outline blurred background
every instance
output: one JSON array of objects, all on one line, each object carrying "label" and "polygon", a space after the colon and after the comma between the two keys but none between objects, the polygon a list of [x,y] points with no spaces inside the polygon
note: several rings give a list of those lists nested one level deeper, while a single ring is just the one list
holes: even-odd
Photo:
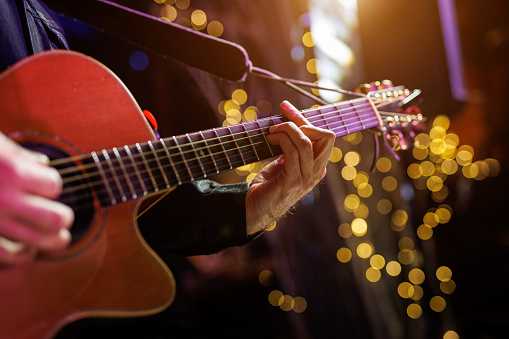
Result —
[{"label": "blurred background", "polygon": [[[420,109],[427,119],[425,131],[416,131],[410,150],[398,150],[399,161],[384,147],[376,160],[373,133],[361,132],[337,139],[326,178],[290,214],[249,245],[207,256],[183,257],[160,253],[175,275],[178,284],[177,299],[167,311],[152,317],[124,321],[117,335],[127,338],[484,338],[506,338],[509,333],[508,281],[509,225],[505,218],[508,158],[508,109],[503,102],[509,75],[509,2],[502,0],[443,0],[415,1],[393,0],[265,0],[253,1],[215,0],[116,0],[120,4],[212,36],[235,42],[244,48],[253,64],[284,77],[313,82],[325,87],[353,90],[360,84],[389,79],[395,84],[422,90]],[[90,26],[61,17],[70,34],[71,46],[102,61],[123,80],[143,109],[148,109],[156,116],[162,138],[279,114],[279,103],[286,99],[302,110],[318,103],[281,83],[248,75],[244,82],[232,82],[186,66],[154,51],[128,42],[128,37],[113,36]],[[250,181],[267,162],[259,162],[213,178],[224,183]],[[311,91],[328,102],[351,99],[332,91]],[[111,337],[108,321],[92,335]],[[68,327],[66,334],[78,330],[79,324]],[[80,328],[82,338],[93,334]],[[155,30],[146,36],[161,34]]]}]

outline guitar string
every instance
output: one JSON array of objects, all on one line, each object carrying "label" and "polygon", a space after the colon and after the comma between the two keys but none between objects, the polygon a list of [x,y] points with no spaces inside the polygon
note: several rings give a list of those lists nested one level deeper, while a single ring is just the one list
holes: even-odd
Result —
[{"label": "guitar string", "polygon": [[[210,156],[216,155],[220,153],[224,153],[224,151],[214,153],[210,152],[211,147],[220,147],[216,144],[211,146],[207,145],[206,140],[201,140],[186,144],[179,144],[182,148],[200,142],[207,146],[197,148],[193,148],[187,151],[179,152],[184,160],[180,162],[174,162],[173,164],[177,166],[181,165],[186,161],[196,160]],[[82,165],[75,168],[65,168],[60,171],[63,175],[71,173],[79,168],[81,170],[96,167],[96,163],[91,163],[87,166]],[[356,126],[361,126],[368,121],[364,120],[362,124],[355,116],[356,122],[339,126],[340,127],[333,127],[337,130],[345,129],[347,132],[349,127]],[[197,153],[202,151],[205,149],[209,150],[208,154],[196,157],[198,158],[187,159],[184,155],[191,153]],[[221,143],[224,145],[233,143],[234,144],[238,142],[253,138],[253,136],[249,136],[247,137],[229,140]],[[81,180],[81,177],[65,177],[65,183],[70,183],[74,180],[69,180],[72,179]],[[345,121],[351,120],[352,118],[348,119],[343,119],[343,121],[330,123],[328,124],[329,130],[332,125],[336,125]],[[230,150],[241,149],[246,147],[250,147],[257,144],[250,144],[244,146],[227,149]],[[262,131],[263,134],[267,134],[269,127],[258,129],[258,131]],[[158,149],[155,153],[165,153],[165,149]],[[99,163],[108,166],[108,161],[102,161]],[[367,116],[367,113],[363,115],[358,115],[359,119]],[[244,131],[243,133],[236,133],[236,135],[245,135],[248,133]],[[166,147],[169,151],[177,147]],[[125,157],[120,157],[120,160],[129,159]],[[147,162],[154,162],[158,160],[152,159]],[[118,157],[112,157],[113,160],[118,160]],[[371,120],[376,119],[376,117],[372,115]],[[91,175],[92,175],[97,173],[86,172]],[[142,165],[142,163],[138,161],[137,165]],[[127,167],[133,167],[130,163]],[[258,134],[254,136],[263,136]],[[154,153],[147,151],[147,153]],[[228,137],[229,135],[223,137]]]},{"label": "guitar string", "polygon": [[[103,202],[106,201],[106,205],[112,205],[116,204],[111,201],[111,198],[108,198],[107,194],[105,194],[105,186],[100,184],[100,189],[95,188],[95,192],[99,194],[104,194],[102,199],[98,195],[98,199]],[[88,184],[90,185],[85,186],[82,192],[81,196],[74,195],[68,198],[75,200],[87,198],[91,198],[93,193],[89,190],[92,185]],[[127,191],[123,196],[119,197],[119,202],[123,202],[145,196],[135,191],[131,198],[129,196],[132,192]],[[87,200],[86,204],[81,203],[78,208],[75,208],[75,210],[80,210],[89,207],[93,204],[93,200]],[[251,151],[252,155],[246,158],[249,163],[259,160],[255,153]],[[232,167],[236,167],[244,165],[244,161],[240,160],[239,161],[232,163]],[[167,188],[158,188],[158,190],[151,192],[146,193],[151,193],[156,192],[159,190],[164,190]],[[156,179],[160,179],[162,176],[157,174]],[[125,186],[122,187],[126,188]]]},{"label": "guitar string", "polygon": [[[205,155],[197,158],[195,159],[189,159],[192,160],[204,159],[207,161],[206,165],[209,165],[214,162],[214,160],[213,156],[218,153],[211,153],[209,150],[209,155]],[[238,149],[248,147],[250,148],[255,145],[253,143],[252,145],[248,145],[240,147],[241,148],[237,147]],[[347,129],[347,127],[352,125],[342,125],[344,126],[340,126],[339,129]],[[193,169],[197,169],[196,165],[195,167],[191,168],[191,172],[190,177],[192,178]],[[88,187],[89,186],[93,186],[99,182],[94,182],[96,183],[89,183]],[[203,167],[201,172],[206,176],[207,175],[206,171],[203,171]],[[181,162],[179,163],[174,163],[174,165],[180,165],[185,162]],[[111,178],[110,178],[108,183],[111,188]],[[256,153],[256,149],[255,151],[254,147],[252,152],[256,154],[254,155],[257,156]],[[158,174],[157,179],[159,179],[164,176],[159,175]],[[148,171],[142,171],[141,174],[144,174]],[[363,125],[360,130],[361,130],[365,129]],[[118,186],[117,189],[119,192],[123,189],[118,189]],[[89,175],[94,175],[94,173],[89,173]],[[121,188],[125,188],[124,184],[119,186],[124,186]],[[359,127],[359,124],[354,124],[358,127]],[[192,150],[189,152],[193,152],[196,150]],[[212,159],[212,162],[209,161],[209,159]],[[217,165],[216,167],[214,163],[214,168],[215,166],[217,170]],[[134,166],[127,166],[132,168]],[[371,118],[375,120],[375,117]],[[183,156],[184,161],[186,161],[184,157]],[[167,167],[171,165],[168,165],[164,167]],[[337,130],[339,128],[334,128]],[[229,143],[233,142],[235,141],[229,141],[231,142]],[[221,152],[219,153],[224,153],[225,152]],[[155,159],[152,161],[156,161]],[[243,164],[241,163],[241,165],[245,165]],[[354,132],[353,129],[352,132]],[[68,176],[67,179],[69,178]]]},{"label": "guitar string", "polygon": [[[210,155],[206,155],[201,157],[201,158],[205,158],[207,161],[209,158],[213,160],[213,154],[210,152],[209,151]],[[340,126],[339,129],[346,128],[350,125],[342,125],[344,126]],[[157,179],[159,179],[163,176],[159,175],[158,174]],[[246,145],[248,146],[241,146],[244,147],[251,147],[251,145]],[[95,183],[94,183],[92,183],[88,186],[95,185]],[[357,122],[356,126],[359,127],[359,125]],[[256,157],[253,159],[260,160]],[[189,152],[193,152],[196,150],[192,150]],[[240,164],[243,165],[242,161]],[[363,127],[361,130],[365,128],[361,125]],[[210,162],[210,160],[208,164],[212,163]],[[109,183],[111,186],[111,181]],[[251,161],[251,158],[248,160]],[[235,141],[231,141],[229,142],[233,142]],[[253,152],[254,153],[255,153],[254,149]],[[237,166],[237,164],[234,165]],[[203,173],[206,174],[206,173],[207,172]],[[122,187],[125,188],[125,187],[126,186]],[[265,130],[267,129],[266,127]],[[334,128],[337,129],[339,128]],[[117,189],[118,191],[118,186]],[[120,194],[120,189],[119,192]],[[330,113],[329,111],[328,113]],[[373,118],[375,118],[374,116]],[[242,134],[244,134],[243,132]],[[256,154],[254,155],[256,156]],[[194,160],[196,160],[195,158]],[[128,191],[127,193],[129,193]],[[360,119],[360,116],[359,117]],[[192,174],[192,171],[191,172]]]},{"label": "guitar string", "polygon": [[[204,177],[215,174],[219,172],[214,156],[225,153],[224,151],[214,153],[210,152],[197,158],[189,159],[184,159],[184,161],[178,162],[174,162],[173,165],[178,166],[182,169],[182,165],[185,161],[188,165],[193,161],[199,162],[196,166],[190,165],[189,168],[191,173],[186,172],[185,176],[192,177],[192,173],[196,175],[197,168],[201,168],[197,171],[200,171],[199,175]],[[256,153],[254,146],[262,144],[266,144],[265,141],[262,141],[239,147],[236,148],[240,150],[248,148],[249,150],[243,153],[243,156],[248,156],[253,153],[255,161],[260,161]],[[72,186],[65,189],[63,193],[67,193],[99,184],[104,184],[104,180],[100,180],[93,182],[89,182],[85,184]],[[125,169],[132,169],[143,175],[149,172],[149,170],[144,170],[134,169],[134,165],[127,165]],[[68,177],[65,179],[73,178],[73,181],[81,180],[87,176],[80,174],[73,177]],[[366,129],[357,124],[356,127],[362,127],[350,131],[351,133]],[[251,163],[251,158],[243,160],[250,160],[243,163],[242,158],[238,165],[246,165],[247,163]],[[205,167],[210,168],[214,168],[214,173],[209,173],[204,169]],[[111,178],[107,178],[109,186],[116,184]],[[171,163],[160,167],[163,169],[173,167]],[[98,176],[99,172],[91,173],[89,171],[88,176]],[[164,175],[159,175],[157,174],[155,179],[164,178]],[[237,164],[232,164],[232,168],[237,167]],[[133,177],[137,173],[130,172]],[[130,180],[129,175],[123,177]],[[378,121],[373,116],[372,121]],[[120,167],[114,168],[120,172]],[[66,183],[72,182],[69,180],[66,180]],[[344,129],[342,125],[339,129]],[[150,162],[158,161],[154,159]],[[154,171],[150,171],[153,176]],[[334,127],[333,131],[338,129]],[[114,176],[116,174],[110,171]],[[178,179],[178,178],[175,174],[175,178]],[[124,188],[124,185],[120,185]]]},{"label": "guitar string", "polygon": [[[84,195],[83,193],[81,197],[79,197],[74,196],[70,198],[79,199],[86,197],[90,197],[91,193],[88,189],[93,185],[90,185],[90,184],[82,188],[85,188]],[[253,156],[248,157],[247,159],[249,163],[258,161],[259,160],[255,153],[251,152]],[[128,198],[129,193],[133,193],[131,192],[127,192],[127,197],[125,194],[121,197],[118,197],[124,202],[128,200],[130,200],[130,198]],[[237,167],[245,164],[244,163],[243,161],[239,161],[235,163],[234,162],[233,167]],[[97,190],[96,188],[96,192],[100,193],[104,193],[105,186],[101,185],[103,189],[101,190]],[[80,205],[80,209],[85,208],[91,204],[89,203],[85,205],[81,204]],[[137,195],[132,195],[132,199],[136,199],[138,197],[137,192],[133,192]],[[109,204],[115,204],[110,200],[112,199],[108,199],[107,202]],[[158,179],[162,178],[162,175],[156,175],[156,179]],[[156,186],[159,189],[153,192],[157,192],[160,188]],[[162,188],[163,191],[167,188]]]},{"label": "guitar string", "polygon": [[[73,163],[77,161],[89,158],[90,154],[81,154],[59,159],[52,160],[51,165],[53,166],[62,165],[66,163]],[[263,130],[259,128],[248,131],[243,131],[239,133],[233,133],[226,135],[208,139],[206,140],[211,141],[219,140],[221,143],[223,138],[231,137],[237,141],[242,141],[251,136],[239,138],[234,138],[239,135],[245,135],[249,132],[258,132]],[[335,115],[342,112],[357,107],[348,107],[350,108],[341,109],[327,112],[320,115],[309,118],[307,120],[311,122],[324,120],[327,115]],[[168,151],[172,151],[176,150],[180,147],[192,146],[195,143],[203,141],[201,140],[188,143],[178,144],[177,146],[173,146],[166,148]],[[339,116],[340,119],[345,120],[352,115],[358,115],[359,112],[365,112],[365,110],[361,111],[358,111],[343,115],[344,116]],[[264,118],[269,121],[271,118],[273,123],[275,118],[279,118],[282,116],[277,116],[270,118]],[[163,153],[167,151],[164,149],[160,149],[155,151]],[[309,109],[307,113],[315,112],[320,111]],[[108,162],[101,161],[100,165],[104,164],[108,164]],[[201,132],[196,132],[189,135],[196,135]],[[363,104],[364,107],[370,104]],[[133,157],[140,157],[137,154]],[[369,106],[369,110],[371,110],[372,106]],[[191,150],[188,152],[192,152],[195,150]],[[87,169],[85,166],[81,168]],[[316,120],[311,120],[316,117]],[[257,121],[253,121],[254,124]],[[94,165],[93,163],[89,167]],[[142,144],[147,144],[146,142]],[[361,124],[363,123],[359,121]],[[62,172],[64,174],[66,173]]]},{"label": "guitar string", "polygon": [[[364,102],[364,103],[358,106],[347,107],[328,112],[319,116],[314,116],[311,118],[318,118],[314,121],[322,120],[322,117],[325,117],[329,115],[335,115],[343,112],[349,110],[358,108],[364,106],[370,109],[372,109],[368,102]],[[51,164],[53,166],[65,164],[65,160],[70,163],[78,161],[87,158],[90,154],[81,154],[59,159],[53,160]],[[234,137],[238,135],[244,135],[246,131],[242,131],[244,132],[234,134],[230,134],[223,136],[207,139],[213,141],[226,137],[230,136]],[[261,120],[272,120],[283,117],[282,115],[278,115],[273,117],[263,118],[252,122],[254,123]],[[317,109],[313,109],[313,108],[302,111],[305,115],[307,113],[320,112],[321,107]],[[178,150],[177,145],[172,147],[168,148],[168,150]],[[260,129],[254,129],[250,131],[255,132],[260,131]],[[190,144],[180,144],[180,146],[187,146]],[[194,135],[200,132],[196,132],[189,135]],[[356,111],[349,114],[356,114]],[[242,139],[236,139],[240,141]]]},{"label": "guitar string", "polygon": [[[82,200],[91,197],[92,193],[89,189],[94,188],[94,192],[100,195],[102,194],[106,200],[107,204],[113,204],[110,197],[109,198],[103,181],[94,181],[96,182],[74,186],[72,191],[67,190],[62,196],[73,193],[81,192],[81,195],[73,195],[68,198],[71,200]],[[119,202],[122,202],[144,196],[145,195],[137,192],[124,192],[124,196],[119,196]],[[253,163],[259,160],[254,151],[251,151],[249,155],[244,159],[248,163]],[[232,167],[235,168],[246,164],[243,160],[232,161]],[[91,206],[92,201],[85,204],[80,204],[77,209],[78,210],[84,209]],[[153,193],[167,189],[167,186],[156,190],[147,191],[146,193]],[[155,175],[154,177],[159,183],[163,175]],[[112,185],[116,184],[110,179],[108,179],[108,184]],[[61,201],[65,203],[66,202],[63,198]],[[96,187],[99,183],[99,189]],[[124,185],[123,188],[128,189]],[[357,131],[363,130],[362,128]]]},{"label": "guitar string", "polygon": [[[156,150],[156,155],[159,153],[165,154],[167,149],[169,152],[178,151],[180,146],[180,148],[190,147],[193,149],[181,153],[184,157],[187,153],[192,153],[196,151],[200,151],[211,147],[208,147],[195,149],[194,144],[207,141],[212,142],[217,141],[221,144],[240,142],[250,139],[249,132],[253,133],[260,132],[266,134],[266,130],[270,127],[261,128],[257,128],[247,131],[237,132],[225,135],[188,143],[179,143],[178,145]],[[337,122],[332,122],[329,124],[348,122],[353,119],[356,123],[363,124],[359,119],[366,115],[359,115],[359,113],[371,112],[371,107],[368,109],[358,110],[355,112],[341,116],[337,116],[342,120]],[[75,163],[76,161],[89,159],[90,154],[84,154],[82,155],[77,155],[65,158],[57,159],[51,161],[50,165],[53,166]],[[336,111],[328,112],[320,116],[315,116],[308,119],[311,123],[324,121],[325,115],[334,115],[342,111]],[[86,170],[95,167],[97,163],[91,163],[87,165],[81,165],[80,169]],[[60,174],[64,175],[68,172],[74,171],[74,167],[60,170]],[[101,160],[98,165],[108,165],[108,162]],[[134,154],[132,158],[141,158],[140,154]],[[274,119],[281,117],[279,116],[271,118],[267,118],[267,120],[272,119],[272,123],[274,123]],[[122,156],[122,160],[132,160],[128,157]],[[229,138],[233,139],[225,142],[221,139]],[[190,135],[196,135],[200,132],[192,133]],[[345,128],[351,127],[351,125],[345,125]],[[240,135],[242,135],[242,137],[235,138]],[[327,126],[325,122],[324,126]],[[156,142],[160,140],[155,140]],[[217,144],[212,145],[216,146]]]}]

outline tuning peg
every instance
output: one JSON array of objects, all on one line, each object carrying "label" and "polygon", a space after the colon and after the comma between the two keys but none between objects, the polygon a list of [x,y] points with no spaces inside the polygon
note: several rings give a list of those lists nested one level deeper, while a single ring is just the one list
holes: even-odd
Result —
[{"label": "tuning peg", "polygon": [[361,84],[358,88],[357,86],[356,92],[358,93],[367,94],[371,92],[372,90],[372,86],[370,84],[364,83],[365,84]]},{"label": "tuning peg", "polygon": [[383,89],[389,89],[394,87],[393,82],[390,80],[386,80],[388,79],[384,80],[383,80],[381,84]]}]

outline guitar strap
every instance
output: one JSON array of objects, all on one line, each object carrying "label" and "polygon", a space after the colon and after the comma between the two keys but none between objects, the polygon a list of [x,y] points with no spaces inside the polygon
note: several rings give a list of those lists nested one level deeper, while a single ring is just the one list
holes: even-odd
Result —
[{"label": "guitar strap", "polygon": [[85,23],[140,46],[168,57],[191,67],[199,69],[231,81],[243,81],[251,69],[251,63],[245,49],[241,46],[232,42],[207,35],[192,29],[187,28],[105,0],[43,0],[49,7],[56,12],[68,17]]}]

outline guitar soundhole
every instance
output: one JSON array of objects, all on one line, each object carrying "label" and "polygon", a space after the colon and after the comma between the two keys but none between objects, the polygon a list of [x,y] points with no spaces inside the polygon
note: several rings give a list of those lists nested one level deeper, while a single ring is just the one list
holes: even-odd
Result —
[{"label": "guitar soundhole", "polygon": [[[57,200],[72,208],[75,214],[75,220],[71,229],[72,241],[73,243],[82,238],[91,226],[95,216],[95,211],[93,203],[93,196],[92,192],[88,186],[87,181],[83,174],[75,164],[71,162],[66,162],[54,166],[61,174],[64,182],[63,193]],[[47,155],[52,160],[70,157],[67,153],[53,146],[44,143],[36,142],[25,142],[21,144],[27,148]]]}]

